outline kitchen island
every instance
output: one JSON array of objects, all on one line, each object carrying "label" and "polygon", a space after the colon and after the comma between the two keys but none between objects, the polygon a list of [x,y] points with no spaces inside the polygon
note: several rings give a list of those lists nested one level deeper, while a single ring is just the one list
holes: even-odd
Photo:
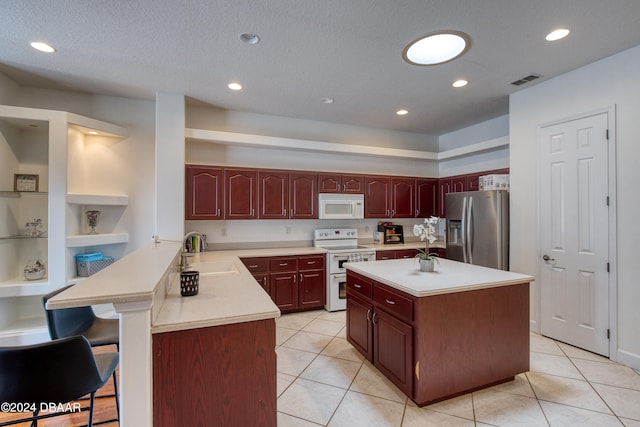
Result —
[{"label": "kitchen island", "polygon": [[347,340],[419,406],[423,406],[492,385],[508,381],[529,369],[529,284],[534,278],[530,276],[442,259],[435,272],[420,272],[417,259],[398,259],[373,262],[347,263]]}]

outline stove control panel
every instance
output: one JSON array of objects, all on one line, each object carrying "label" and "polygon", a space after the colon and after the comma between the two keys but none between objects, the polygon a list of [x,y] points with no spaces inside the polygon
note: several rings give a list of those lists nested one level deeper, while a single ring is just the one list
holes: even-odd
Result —
[{"label": "stove control panel", "polygon": [[328,240],[351,239],[357,239],[358,235],[356,228],[337,228],[335,229],[316,229],[314,232],[314,240]]}]

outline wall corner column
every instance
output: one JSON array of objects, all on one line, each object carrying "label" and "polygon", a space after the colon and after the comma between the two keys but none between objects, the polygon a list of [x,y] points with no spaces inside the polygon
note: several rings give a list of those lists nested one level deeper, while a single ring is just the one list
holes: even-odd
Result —
[{"label": "wall corner column", "polygon": [[184,200],[185,128],[185,100],[184,95],[171,93],[156,93],[156,147],[155,194],[156,198],[155,221],[155,233],[163,240],[173,240],[180,241],[184,234]]}]

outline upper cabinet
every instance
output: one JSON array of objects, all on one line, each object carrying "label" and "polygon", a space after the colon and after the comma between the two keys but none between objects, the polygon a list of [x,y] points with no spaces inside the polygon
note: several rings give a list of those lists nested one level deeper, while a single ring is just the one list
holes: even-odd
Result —
[{"label": "upper cabinet", "polygon": [[438,196],[438,179],[416,179],[416,210],[415,217],[422,218],[437,216]]},{"label": "upper cabinet", "polygon": [[223,218],[224,212],[224,177],[222,168],[210,166],[193,166],[187,165],[186,169],[185,216],[186,220],[196,220],[219,219]]},{"label": "upper cabinet", "polygon": [[365,218],[411,218],[415,217],[415,178],[408,178],[377,176],[365,176]]},{"label": "upper cabinet", "polygon": [[365,180],[363,175],[352,175],[330,174],[318,174],[317,181],[318,179],[318,193],[341,193],[364,194],[364,182]]},{"label": "upper cabinet", "polygon": [[224,169],[225,189],[225,219],[258,219],[258,214],[257,206],[258,204],[258,174],[257,170],[247,169]]}]

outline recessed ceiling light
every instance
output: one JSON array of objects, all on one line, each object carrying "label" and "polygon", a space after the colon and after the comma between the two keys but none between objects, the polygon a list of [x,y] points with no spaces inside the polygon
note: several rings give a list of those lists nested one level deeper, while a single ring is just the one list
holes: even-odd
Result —
[{"label": "recessed ceiling light", "polygon": [[402,55],[405,61],[414,65],[435,65],[450,61],[464,53],[468,48],[470,39],[468,35],[462,32],[454,31],[440,31],[428,34],[417,39],[408,44],[403,50]]},{"label": "recessed ceiling light", "polygon": [[460,88],[466,86],[468,83],[468,81],[463,79],[459,79],[452,83],[452,86],[456,88]]},{"label": "recessed ceiling light", "polygon": [[88,134],[93,135],[99,135],[99,132],[95,131],[88,131]]},{"label": "recessed ceiling light", "polygon": [[547,35],[546,38],[547,41],[554,41],[559,40],[567,36],[570,32],[570,30],[566,29],[556,29]]},{"label": "recessed ceiling light", "polygon": [[242,90],[242,85],[236,82],[233,82],[228,84],[228,88],[232,90],[237,91]]},{"label": "recessed ceiling light", "polygon": [[43,42],[31,42],[30,44],[32,48],[33,48],[42,52],[48,53],[52,53],[55,52],[55,48],[48,44]]},{"label": "recessed ceiling light", "polygon": [[403,116],[408,114],[408,110],[404,109],[401,109],[397,111],[396,114],[400,116]]},{"label": "recessed ceiling light", "polygon": [[332,98],[326,97],[328,98],[322,98],[321,101],[324,104],[330,104],[334,103],[334,99]]},{"label": "recessed ceiling light", "polygon": [[252,45],[256,44],[260,42],[260,38],[257,34],[253,33],[242,33],[240,36],[240,40],[245,43],[248,44]]}]

